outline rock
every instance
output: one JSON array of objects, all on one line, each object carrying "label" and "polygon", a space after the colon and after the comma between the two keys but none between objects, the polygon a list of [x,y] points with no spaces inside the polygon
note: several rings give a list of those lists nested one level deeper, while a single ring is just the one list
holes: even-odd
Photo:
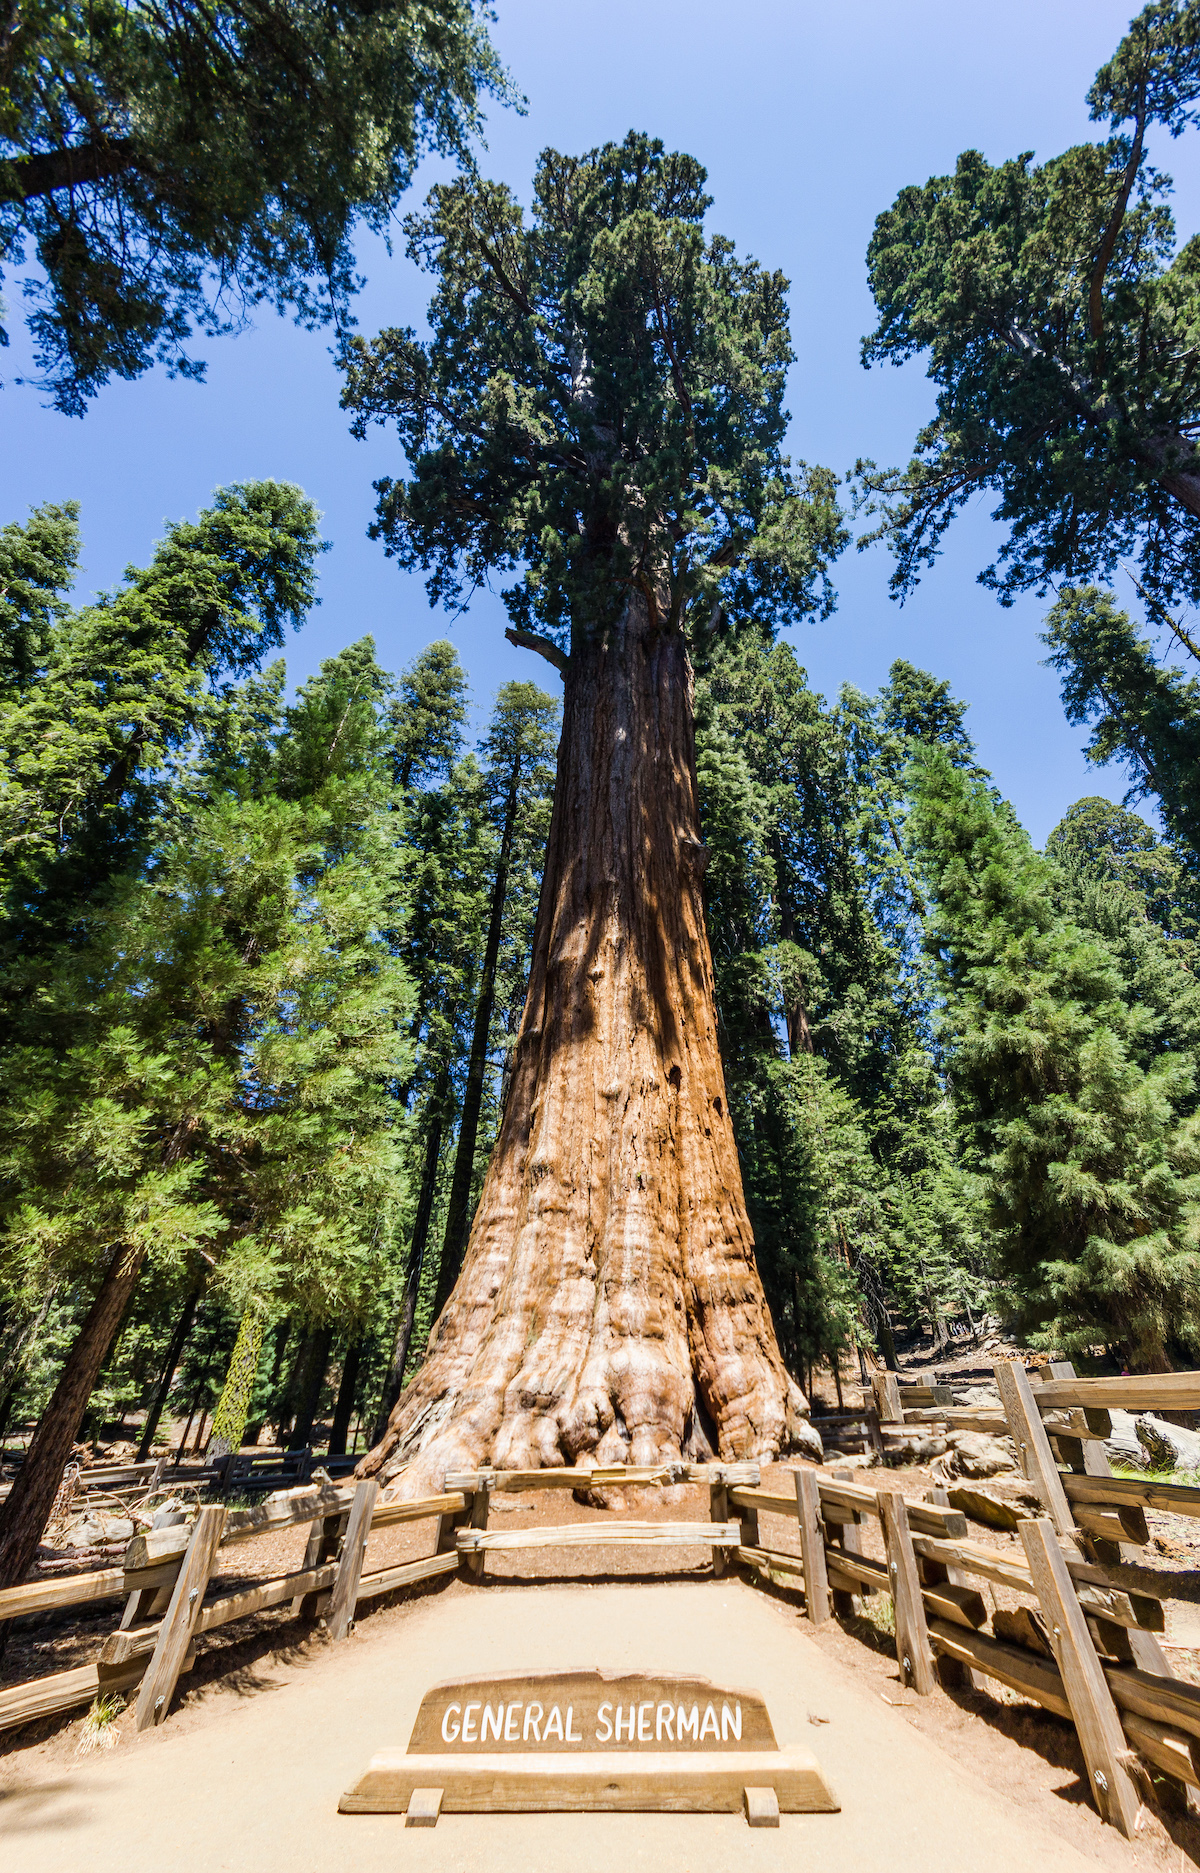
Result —
[{"label": "rock", "polygon": [[1104,1450],[1110,1464],[1141,1470],[1147,1468],[1147,1456],[1138,1437],[1137,1423],[1132,1413],[1119,1409],[1110,1409],[1112,1434],[1104,1443]]},{"label": "rock", "polygon": [[1015,1531],[1021,1518],[1014,1505],[986,1491],[960,1484],[950,1488],[948,1494],[950,1506],[958,1509],[971,1519],[993,1528]]},{"label": "rock", "polygon": [[1137,1437],[1149,1456],[1150,1468],[1193,1471],[1200,1470],[1200,1434],[1186,1429],[1149,1414],[1136,1417]]},{"label": "rock", "polygon": [[789,1425],[791,1452],[816,1463],[822,1463],[824,1459],[824,1447],[819,1434],[812,1424],[810,1419],[797,1413]]},{"label": "rock", "polygon": [[979,1432],[962,1431],[949,1433],[948,1441],[952,1454],[950,1466],[951,1472],[970,1478],[985,1478],[1016,1468],[1015,1451],[1010,1441]]},{"label": "rock", "polygon": [[878,1466],[880,1460],[876,1452],[848,1454],[831,1451],[826,1454],[823,1460],[824,1466],[831,1468],[864,1469]]},{"label": "rock", "polygon": [[1002,1409],[999,1393],[993,1384],[978,1383],[955,1389],[955,1405],[977,1409],[990,1409],[998,1411]]},{"label": "rock", "polygon": [[131,1540],[135,1532],[135,1525],[132,1519],[96,1511],[86,1511],[83,1515],[70,1522],[65,1532],[64,1546],[73,1549],[108,1545]]},{"label": "rock", "polygon": [[87,1514],[70,1523],[64,1533],[63,1544],[68,1549],[89,1548],[98,1544],[102,1538],[99,1519],[91,1514]]}]

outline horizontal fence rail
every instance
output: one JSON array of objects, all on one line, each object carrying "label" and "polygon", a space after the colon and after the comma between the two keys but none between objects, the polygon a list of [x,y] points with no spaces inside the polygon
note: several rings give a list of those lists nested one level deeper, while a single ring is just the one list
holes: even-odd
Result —
[{"label": "horizontal fence rail", "polygon": [[[1024,1553],[972,1539],[965,1514],[939,1489],[917,1496],[863,1482],[861,1471],[797,1468],[790,1489],[764,1488],[755,1462],[450,1473],[440,1494],[417,1501],[388,1500],[375,1481],[315,1482],[273,1494],[252,1508],[201,1507],[191,1525],[148,1530],[129,1541],[122,1565],[0,1591],[0,1620],[123,1599],[120,1621],[91,1663],[0,1691],[0,1729],[69,1710],[108,1692],[138,1689],[137,1728],[162,1722],[200,1636],[276,1606],[323,1621],[334,1640],[347,1636],[360,1605],[398,1589],[451,1574],[478,1580],[491,1556],[562,1547],[699,1548],[719,1575],[730,1569],[804,1593],[806,1615],[816,1626],[884,1592],[892,1599],[900,1679],[918,1692],[999,1682],[1076,1725],[1098,1808],[1109,1822],[1130,1833],[1137,1807],[1130,1753],[1188,1788],[1200,1790],[1200,1688],[1174,1677],[1156,1636],[1166,1628],[1162,1602],[1143,1577],[1135,1591],[1114,1580],[1110,1569],[1147,1542],[1146,1510],[1200,1516],[1200,1488],[1146,1477],[1113,1477],[1103,1447],[1113,1410],[1200,1411],[1200,1373],[1081,1380],[1065,1362],[1029,1373],[1016,1361],[995,1364],[998,1404],[963,1408],[948,1385],[900,1385],[893,1374],[876,1374],[870,1410],[840,1414],[837,1423],[894,1436],[942,1427],[1010,1436],[1041,1509],[1017,1524]],[[685,1484],[709,1487],[709,1521],[590,1520],[515,1529],[488,1526],[493,1495],[567,1489],[582,1494]],[[297,1526],[310,1531],[301,1567],[211,1595],[222,1557],[248,1538]],[[371,1533],[424,1519],[437,1522],[433,1554],[367,1571],[364,1561]],[[798,1535],[799,1554],[771,1544],[759,1527],[761,1518],[782,1518]],[[1021,1604],[990,1618],[981,1583],[1006,1588]],[[877,1525],[883,1556],[864,1552],[862,1530]]]}]

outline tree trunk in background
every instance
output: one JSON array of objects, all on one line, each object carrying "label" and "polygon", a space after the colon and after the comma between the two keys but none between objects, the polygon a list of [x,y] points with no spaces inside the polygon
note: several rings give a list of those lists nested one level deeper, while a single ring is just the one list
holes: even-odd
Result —
[{"label": "tree trunk in background", "polygon": [[271,1370],[264,1397],[264,1409],[262,1415],[247,1424],[243,1440],[250,1445],[257,1445],[264,1424],[270,1415],[270,1409],[275,1400],[277,1388],[291,1329],[291,1318],[286,1318],[276,1324],[274,1332],[274,1345]]},{"label": "tree trunk in background", "polygon": [[112,1257],[97,1295],[68,1356],[58,1384],[40,1420],[12,1490],[0,1509],[0,1588],[20,1584],[32,1563],[97,1377],[112,1344],[138,1280],[145,1250],[121,1249]]},{"label": "tree trunk in background", "polygon": [[277,1425],[277,1444],[286,1447],[296,1412],[297,1403],[308,1368],[308,1361],[313,1335],[312,1328],[304,1328],[301,1332],[299,1342],[280,1401]]},{"label": "tree trunk in background", "polygon": [[287,1442],[287,1449],[303,1449],[309,1445],[330,1355],[333,1337],[333,1325],[322,1325],[314,1329],[309,1339],[306,1366],[299,1394],[296,1418]]},{"label": "tree trunk in background", "polygon": [[383,1437],[402,1389],[436,1190],[437,1175],[450,1098],[450,1074],[448,1062],[442,1062],[430,1096],[422,1177],[409,1252],[407,1276],[389,1366],[374,1433],[376,1443]]},{"label": "tree trunk in background", "polygon": [[347,1347],[333,1418],[328,1450],[329,1456],[346,1454],[348,1432],[353,1409],[364,1344],[362,1336],[356,1336]]},{"label": "tree trunk in background", "polygon": [[169,1393],[173,1376],[194,1321],[199,1302],[201,1290],[198,1285],[188,1296],[173,1335],[158,1388],[144,1426],[137,1453],[137,1461],[144,1461],[148,1454]]},{"label": "tree trunk in background", "polygon": [[514,760],[507,794],[499,857],[491,897],[489,921],[449,1202],[433,1310],[435,1319],[439,1317],[461,1270],[470,1224],[470,1198],[486,1066],[488,1042],[495,1001],[496,978],[521,777],[519,753]]},{"label": "tree trunk in background", "polygon": [[633,592],[621,622],[578,643],[567,667],[562,740],[532,966],[511,1088],[459,1281],[432,1334],[426,1362],[402,1395],[383,1439],[358,1468],[387,1478],[411,1457],[401,1488],[407,1496],[436,1488],[447,1468],[560,1466],[581,1459],[641,1465],[681,1458],[707,1420],[725,1457],[769,1456],[799,1442],[819,1451],[802,1393],[785,1372],[756,1266],[718,1051],[711,961],[704,920],[693,732],[691,668],[682,634],[658,625],[642,592]]}]

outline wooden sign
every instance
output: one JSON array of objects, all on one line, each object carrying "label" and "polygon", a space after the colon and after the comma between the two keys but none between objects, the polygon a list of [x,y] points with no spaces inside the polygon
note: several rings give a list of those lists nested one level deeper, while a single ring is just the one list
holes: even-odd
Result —
[{"label": "wooden sign", "polygon": [[835,1812],[839,1806],[809,1750],[779,1747],[763,1699],[753,1692],[719,1688],[699,1677],[575,1670],[537,1676],[522,1674],[450,1681],[431,1687],[422,1701],[407,1750],[385,1749],[373,1758],[366,1773],[338,1804],[342,1812],[407,1812],[408,1825],[433,1825],[441,1812],[680,1811],[745,1812],[752,1825],[777,1825],[779,1812]]},{"label": "wooden sign", "polygon": [[717,1692],[706,1679],[574,1671],[533,1678],[519,1674],[472,1682],[453,1681],[433,1687],[423,1699],[408,1748],[408,1754],[597,1750],[714,1751],[775,1750],[778,1746],[763,1700],[747,1691]]}]

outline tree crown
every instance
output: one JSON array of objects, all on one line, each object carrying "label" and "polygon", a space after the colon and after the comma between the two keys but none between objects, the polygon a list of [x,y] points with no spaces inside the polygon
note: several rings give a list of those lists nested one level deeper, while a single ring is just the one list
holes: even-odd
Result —
[{"label": "tree crown", "polygon": [[516,637],[562,665],[575,634],[610,623],[637,586],[663,622],[682,627],[697,613],[709,622],[722,608],[792,618],[832,605],[825,567],[843,543],[832,475],[791,465],[783,451],[785,377],[791,358],[783,277],[736,257],[730,241],[703,233],[705,171],[691,158],[634,133],[576,159],[548,149],[540,158],[528,217],[506,187],[467,176],[433,190],[424,215],[406,221],[410,254],[436,277],[427,343],[408,330],[385,330],[371,344],[355,337],[343,348],[344,403],[360,436],[371,421],[396,421],[410,478],[382,480],[374,532],[403,566],[427,570],[431,599],[455,602],[494,568],[518,574],[504,595]]},{"label": "tree crown", "polygon": [[881,321],[863,345],[863,364],[904,361],[925,352],[938,393],[936,417],[918,434],[914,457],[903,471],[859,463],[865,506],[883,518],[863,542],[886,536],[897,556],[892,592],[904,598],[936,556],[952,518],[981,488],[995,491],[1008,536],[995,563],[979,576],[1008,604],[1020,590],[1111,575],[1123,560],[1135,560],[1151,603],[1200,599],[1200,396],[1194,362],[1200,311],[1200,240],[1176,248],[1174,222],[1164,200],[1171,182],[1147,162],[1144,135],[1155,121],[1177,136],[1193,120],[1200,89],[1200,5],[1157,4],[1145,9],[1091,89],[1093,116],[1133,126],[1098,145],[1080,145],[1039,166],[1030,152],[993,166],[977,150],[961,154],[954,173],[905,189],[878,219],[868,251],[869,274]]},{"label": "tree crown", "polygon": [[346,316],[357,284],[351,241],[358,221],[382,231],[422,152],[430,147],[462,156],[479,123],[480,94],[513,95],[486,36],[487,9],[472,0],[335,0],[318,9],[293,0],[218,0],[215,5],[159,0],[26,0],[0,32],[0,257],[20,265],[30,244],[42,273],[26,282],[40,381],[60,410],[76,415],[111,375],[134,378],[158,358],[175,374],[200,377],[205,367],[186,353],[192,329],[228,331],[249,304],[291,306],[306,326]]}]

